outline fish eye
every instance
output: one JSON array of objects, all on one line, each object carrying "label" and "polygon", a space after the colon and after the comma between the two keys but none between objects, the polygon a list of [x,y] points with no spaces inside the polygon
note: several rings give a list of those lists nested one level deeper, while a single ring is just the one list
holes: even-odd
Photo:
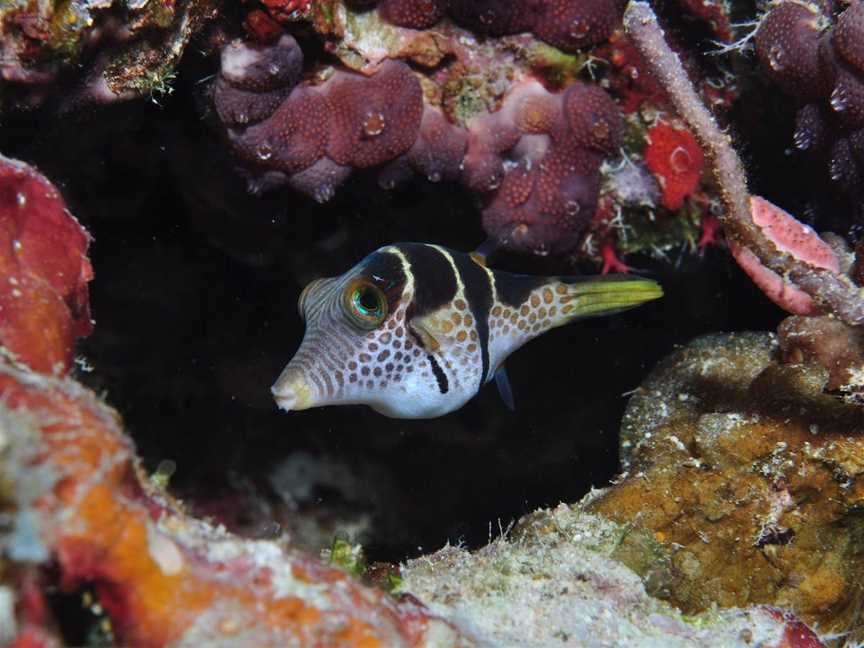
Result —
[{"label": "fish eye", "polygon": [[345,309],[350,319],[361,328],[369,330],[376,328],[385,318],[388,310],[386,297],[381,289],[365,280],[361,279],[350,283],[344,292],[344,303]]}]

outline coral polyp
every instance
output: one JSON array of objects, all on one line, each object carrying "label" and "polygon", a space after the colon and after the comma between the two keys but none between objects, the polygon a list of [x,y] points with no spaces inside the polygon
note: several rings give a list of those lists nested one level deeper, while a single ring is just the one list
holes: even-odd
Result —
[{"label": "coral polyp", "polygon": [[534,25],[538,10],[543,4],[543,0],[451,0],[451,14],[456,22],[478,33],[493,36],[499,36],[531,30]]},{"label": "coral polyp", "polygon": [[846,62],[855,68],[859,72],[864,73],[864,4],[859,2],[852,4],[839,16],[834,33],[833,44],[835,49]]},{"label": "coral polyp", "polygon": [[285,87],[293,87],[299,79],[303,63],[302,53],[294,38],[285,34],[274,45],[263,45],[254,43],[232,42],[221,51],[221,77],[231,86],[248,91],[263,92]]},{"label": "coral polyp", "polygon": [[431,106],[425,106],[418,135],[416,140],[405,156],[411,167],[416,173],[430,181],[435,182],[442,180],[453,181],[458,180],[467,145],[467,130],[450,123],[440,110]]},{"label": "coral polyp", "polygon": [[571,138],[576,145],[609,155],[615,153],[622,143],[624,125],[619,108],[606,92],[597,86],[581,83],[570,85],[563,96],[563,112],[569,128],[562,137]]},{"label": "coral polyp", "polygon": [[576,51],[581,48],[589,47],[606,41],[620,24],[625,4],[625,0],[583,0],[576,2],[569,0],[547,0],[543,4],[533,30],[539,38],[564,51]]},{"label": "coral polyp", "polygon": [[253,166],[263,166],[289,174],[296,173],[312,165],[324,155],[328,140],[327,123],[320,118],[328,114],[329,104],[324,96],[312,89],[298,88],[268,118],[241,131],[232,129],[229,133],[231,144],[239,157]]},{"label": "coral polyp", "polygon": [[861,2],[851,2],[844,8],[833,8],[812,3],[801,3],[788,0],[772,7],[761,20],[755,39],[757,54],[766,77],[799,102],[793,141],[796,147],[824,169],[823,173],[835,183],[846,197],[850,220],[860,220],[864,215],[864,185],[861,180],[864,169],[864,89],[864,7]]},{"label": "coral polyp", "polygon": [[287,97],[299,79],[303,61],[302,53],[294,38],[284,34],[274,45],[264,45],[234,41],[222,49],[220,73],[214,87],[214,103],[220,120],[227,125],[240,126],[261,121],[271,115]]},{"label": "coral polyp", "polygon": [[389,61],[384,63],[376,74],[368,78],[352,73],[338,73],[323,87],[331,106],[330,134],[327,154],[337,163],[362,168],[379,165],[404,153],[414,144],[419,130],[423,112],[422,91],[418,80],[407,65],[401,62]]},{"label": "coral polyp", "polygon": [[810,96],[819,96],[824,90],[821,77],[820,46],[820,37],[829,23],[819,7],[815,4],[792,2],[786,2],[777,6],[767,14],[760,24],[755,36],[758,57],[765,74],[782,88],[791,93],[801,93]]},{"label": "coral polyp", "polygon": [[395,25],[416,29],[424,29],[432,26],[439,22],[446,12],[447,0],[383,0],[380,4],[378,9],[383,19]]}]

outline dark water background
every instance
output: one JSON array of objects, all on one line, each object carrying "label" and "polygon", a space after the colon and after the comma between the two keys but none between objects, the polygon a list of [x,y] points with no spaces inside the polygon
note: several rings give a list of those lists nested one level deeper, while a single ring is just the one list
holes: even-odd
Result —
[{"label": "dark water background", "polygon": [[[619,316],[580,323],[543,336],[515,354],[507,363],[518,411],[509,413],[491,385],[459,412],[431,421],[390,420],[362,407],[338,407],[287,414],[275,410],[268,388],[301,342],[303,327],[294,305],[303,286],[317,276],[341,274],[371,250],[394,241],[425,241],[470,251],[484,239],[474,198],[457,186],[420,182],[389,193],[378,188],[373,176],[355,175],[326,206],[286,191],[259,198],[248,196],[202,110],[200,79],[208,72],[200,61],[181,72],[173,94],[157,105],[145,101],[57,117],[49,111],[7,117],[0,128],[0,152],[36,165],[60,187],[72,211],[94,236],[91,253],[96,275],[90,290],[96,330],[80,349],[93,370],[79,375],[121,412],[149,471],[168,458],[177,465],[170,485],[200,512],[212,514],[248,535],[271,535],[303,515],[330,529],[342,519],[368,514],[371,524],[362,536],[369,559],[396,561],[458,540],[477,547],[502,525],[535,508],[578,499],[593,486],[605,486],[617,470],[617,429],[626,398],[658,360],[696,335],[716,331],[775,329],[783,314],[760,295],[720,248],[709,249],[706,256],[675,250],[666,262],[631,256],[627,261],[663,283],[665,299]],[[791,135],[790,106],[765,120],[765,107],[773,98],[754,95],[735,121],[758,191],[793,208],[805,202],[804,188],[793,180],[798,166],[782,152]],[[572,273],[574,268],[556,259],[493,258],[491,265],[524,272]],[[293,487],[305,479],[304,495],[279,497],[267,478],[281,464],[294,458]]]}]

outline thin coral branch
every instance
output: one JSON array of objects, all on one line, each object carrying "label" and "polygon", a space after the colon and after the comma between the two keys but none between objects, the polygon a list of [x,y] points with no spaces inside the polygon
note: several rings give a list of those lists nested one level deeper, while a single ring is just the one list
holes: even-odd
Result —
[{"label": "thin coral branch", "polygon": [[750,197],[743,165],[731,143],[731,138],[721,130],[696,92],[676,54],[669,48],[655,14],[647,3],[631,1],[626,10],[624,18],[625,29],[654,76],[661,84],[681,117],[695,134],[710,161],[726,209],[721,218],[727,235],[741,245],[750,249],[766,267],[787,278],[811,296],[817,304],[849,325],[856,326],[864,325],[864,299],[859,288],[846,277],[827,270],[818,269],[779,250],[770,242],[752,220],[750,213]]},{"label": "thin coral branch", "polygon": [[706,53],[715,56],[722,55],[737,51],[744,52],[752,47],[752,41],[755,36],[759,22],[754,20],[740,23],[734,23],[730,26],[735,29],[742,28],[750,29],[742,37],[733,42],[729,43],[718,41],[712,41],[712,44],[716,45],[718,49]]}]

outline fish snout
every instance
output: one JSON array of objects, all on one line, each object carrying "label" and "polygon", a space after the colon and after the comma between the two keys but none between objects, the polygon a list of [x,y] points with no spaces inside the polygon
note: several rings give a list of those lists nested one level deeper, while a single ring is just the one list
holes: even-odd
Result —
[{"label": "fish snout", "polygon": [[307,409],[316,405],[309,385],[303,374],[289,363],[271,388],[271,392],[279,408],[287,412]]}]

